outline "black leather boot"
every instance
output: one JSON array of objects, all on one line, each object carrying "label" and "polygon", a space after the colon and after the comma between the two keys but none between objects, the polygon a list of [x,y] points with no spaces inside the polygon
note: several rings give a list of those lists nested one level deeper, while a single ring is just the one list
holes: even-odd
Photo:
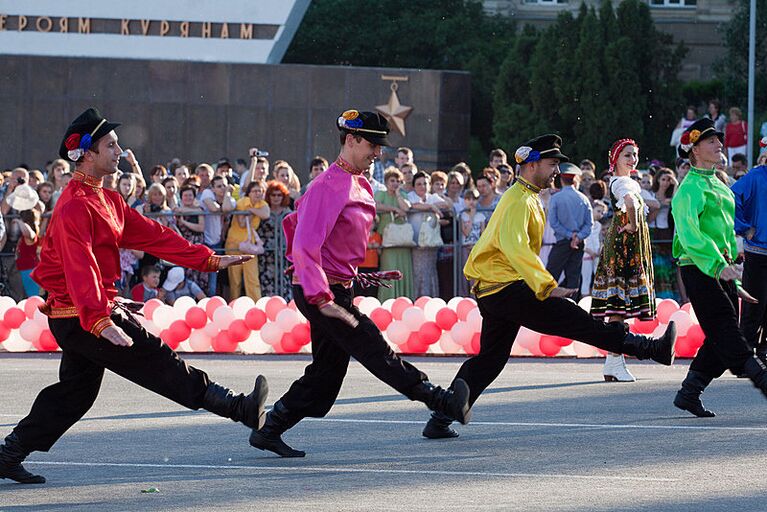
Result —
[{"label": "black leather boot", "polygon": [[451,428],[450,426],[453,420],[441,413],[436,412],[432,412],[431,417],[422,431],[423,436],[430,439],[439,439],[454,438],[459,436],[458,432]]},{"label": "black leather boot", "polygon": [[247,397],[243,394],[235,395],[231,390],[213,382],[208,385],[203,400],[203,408],[217,415],[229,418],[236,422],[240,422],[251,428],[261,428],[265,419],[264,405],[268,392],[268,385],[265,377],[259,375],[256,379],[253,391]]},{"label": "black leather boot", "polygon": [[4,445],[0,445],[0,478],[7,478],[23,484],[41,484],[46,482],[45,478],[39,475],[35,475],[27,471],[21,464],[30,452],[23,448],[18,438],[15,433],[11,433],[5,439]]},{"label": "black leather boot", "polygon": [[701,372],[690,370],[682,383],[682,387],[678,392],[673,402],[676,407],[689,412],[698,417],[716,417],[715,413],[705,408],[699,397],[714,378]]},{"label": "black leather boot", "polygon": [[454,381],[450,389],[443,389],[426,381],[421,382],[414,387],[410,398],[425,403],[432,411],[441,413],[453,420],[458,421],[462,424],[466,424],[470,421],[471,413],[471,409],[469,403],[469,389],[468,385],[464,380],[459,378]]},{"label": "black leather boot", "polygon": [[271,451],[283,458],[304,457],[306,452],[293,449],[281,439],[281,435],[300,421],[301,417],[293,414],[283,405],[281,401],[277,401],[270,412],[266,416],[265,422],[261,428],[252,430],[249,440],[250,445],[258,449]]},{"label": "black leather boot", "polygon": [[659,363],[667,366],[673,363],[675,355],[674,349],[676,341],[676,328],[674,322],[669,322],[667,329],[660,338],[654,338],[647,336],[627,332],[626,336],[623,342],[622,352],[627,355],[635,356],[639,359],[651,359]]},{"label": "black leather boot", "polygon": [[752,356],[743,364],[743,372],[753,383],[755,387],[761,391],[767,398],[767,367],[764,362],[756,356]]}]

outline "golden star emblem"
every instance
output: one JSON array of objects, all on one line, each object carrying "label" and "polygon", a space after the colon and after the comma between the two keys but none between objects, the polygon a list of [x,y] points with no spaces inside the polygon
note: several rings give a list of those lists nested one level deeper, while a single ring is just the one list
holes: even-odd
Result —
[{"label": "golden star emblem", "polygon": [[395,130],[403,136],[405,136],[405,120],[413,110],[413,107],[401,105],[395,90],[393,88],[387,104],[376,106],[376,110],[384,116],[393,126]]}]

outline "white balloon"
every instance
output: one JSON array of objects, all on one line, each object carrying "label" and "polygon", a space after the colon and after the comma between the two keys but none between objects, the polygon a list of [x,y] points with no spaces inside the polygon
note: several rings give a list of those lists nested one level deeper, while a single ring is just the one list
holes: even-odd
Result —
[{"label": "white balloon", "polygon": [[578,304],[584,311],[589,312],[591,308],[592,298],[591,296],[586,296],[581,298]]},{"label": "white balloon", "polygon": [[281,340],[283,334],[283,330],[274,322],[267,322],[262,328],[260,332],[261,339],[266,343],[273,346],[273,345]]},{"label": "white balloon", "polygon": [[204,310],[206,309],[206,306],[210,299],[209,297],[204,297],[204,298],[200,300],[196,305]]},{"label": "white balloon", "polygon": [[9,337],[3,342],[1,346],[10,352],[24,352],[29,351],[32,347],[32,343],[23,339],[20,334],[18,330],[14,330],[10,332]]},{"label": "white balloon", "polygon": [[447,306],[447,303],[443,299],[439,298],[432,298],[425,304],[424,309],[425,316],[428,321],[435,321],[437,313],[443,308]]},{"label": "white balloon", "polygon": [[232,304],[232,308],[237,319],[244,319],[250,309],[256,307],[256,303],[251,297],[247,296],[243,296],[236,299]]},{"label": "white balloon", "polygon": [[271,298],[271,296],[262,296],[257,302],[256,300],[255,306],[260,309],[264,311],[265,311],[266,304]]},{"label": "white balloon", "polygon": [[229,325],[236,319],[234,312],[232,308],[228,306],[222,306],[218,308],[213,312],[212,322],[220,329],[223,330],[228,329]]},{"label": "white balloon", "polygon": [[202,329],[205,333],[207,335],[211,338],[218,334],[219,333],[219,329],[214,323],[210,322],[208,322]]},{"label": "white balloon", "polygon": [[47,329],[49,326],[48,320],[48,316],[43,313],[38,309],[36,309],[34,314],[33,319],[36,323],[45,329]]},{"label": "white balloon", "polygon": [[461,346],[454,342],[449,332],[443,332],[438,343],[433,345],[438,345],[442,353],[450,355],[465,354]]},{"label": "white balloon", "polygon": [[12,297],[6,296],[0,296],[0,318],[9,308],[16,307],[16,303]]},{"label": "white balloon", "polygon": [[454,310],[456,310],[458,303],[459,303],[465,298],[463,297],[458,296],[452,298],[447,302],[447,306]]},{"label": "white balloon", "polygon": [[402,321],[407,327],[411,331],[417,331],[426,320],[424,312],[421,308],[413,306],[406,309],[403,313],[402,317]]},{"label": "white balloon", "polygon": [[370,315],[373,310],[381,306],[381,305],[377,298],[373,297],[366,297],[368,296],[362,298],[358,306],[357,306],[361,313],[366,315]]},{"label": "white balloon", "polygon": [[600,354],[597,348],[579,341],[574,340],[571,346],[575,354],[579,358],[588,358],[599,357]]},{"label": "white balloon", "polygon": [[280,328],[284,332],[289,332],[300,322],[300,318],[296,311],[286,308],[279,312],[276,317],[275,322]]},{"label": "white balloon", "polygon": [[669,321],[674,321],[677,331],[678,336],[686,336],[689,329],[693,324],[692,316],[685,311],[680,310],[675,312],[670,316]]},{"label": "white balloon", "polygon": [[159,329],[161,331],[168,328],[175,319],[174,310],[172,306],[167,305],[163,304],[155,309],[152,315],[152,321]]},{"label": "white balloon", "polygon": [[18,331],[20,336],[25,340],[29,342],[33,342],[39,338],[42,332],[42,327],[33,320],[27,319],[20,326]]},{"label": "white balloon", "polygon": [[196,306],[197,304],[194,298],[189,296],[182,296],[175,300],[173,307],[175,310],[179,311],[184,314],[192,307]]},{"label": "white balloon", "polygon": [[391,310],[392,306],[396,299],[392,298],[386,300],[382,303],[382,307],[388,311],[391,312]]}]

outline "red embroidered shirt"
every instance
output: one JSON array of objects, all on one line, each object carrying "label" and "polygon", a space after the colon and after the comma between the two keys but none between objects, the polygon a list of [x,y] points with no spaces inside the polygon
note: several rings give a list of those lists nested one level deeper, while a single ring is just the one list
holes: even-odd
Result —
[{"label": "red embroidered shirt", "polygon": [[101,179],[77,172],[56,203],[43,243],[39,264],[32,273],[33,280],[50,293],[43,310],[52,318],[79,317],[81,326],[97,336],[112,323],[110,317],[112,303],[117,294],[115,283],[121,276],[119,248],[142,250],[173,263],[206,272],[218,270],[219,260],[207,246],[191,244],[175,232],[144,216],[129,207],[118,193],[101,187]]}]

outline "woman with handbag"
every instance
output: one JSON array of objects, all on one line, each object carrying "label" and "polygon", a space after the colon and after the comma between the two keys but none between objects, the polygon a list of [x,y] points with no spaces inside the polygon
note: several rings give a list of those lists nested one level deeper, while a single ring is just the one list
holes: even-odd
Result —
[{"label": "woman with handbag", "polygon": [[401,188],[403,177],[402,173],[394,167],[384,173],[385,191],[379,191],[375,193],[376,208],[379,216],[377,231],[382,237],[382,249],[379,263],[381,271],[390,270],[400,270],[403,275],[402,279],[391,283],[391,288],[380,287],[378,291],[378,299],[382,302],[388,299],[403,296],[413,298],[413,273],[411,251],[410,247],[414,245],[412,228],[406,220],[407,212],[410,208],[410,204]]},{"label": "woman with handbag", "polygon": [[441,210],[449,207],[448,203],[439,196],[429,192],[430,186],[430,176],[423,172],[417,172],[413,178],[413,190],[408,195],[408,200],[411,204],[411,211],[408,215],[408,220],[414,231],[414,239],[417,245],[412,251],[414,284],[414,299],[422,296],[437,297],[439,293],[437,266],[437,250],[444,244],[441,238],[439,220],[442,216]]},{"label": "woman with handbag", "polygon": [[[266,184],[262,181],[251,181],[246,188],[244,196],[237,202],[236,211],[249,213],[235,215],[228,232],[225,247],[227,254],[263,254],[264,250],[263,244],[256,232],[262,219],[268,219],[270,214],[269,206],[264,199]],[[259,278],[258,258],[254,258],[237,268],[229,267],[228,272],[230,291],[230,301],[242,296],[243,281],[246,295],[254,300],[261,298],[261,288]]]}]

